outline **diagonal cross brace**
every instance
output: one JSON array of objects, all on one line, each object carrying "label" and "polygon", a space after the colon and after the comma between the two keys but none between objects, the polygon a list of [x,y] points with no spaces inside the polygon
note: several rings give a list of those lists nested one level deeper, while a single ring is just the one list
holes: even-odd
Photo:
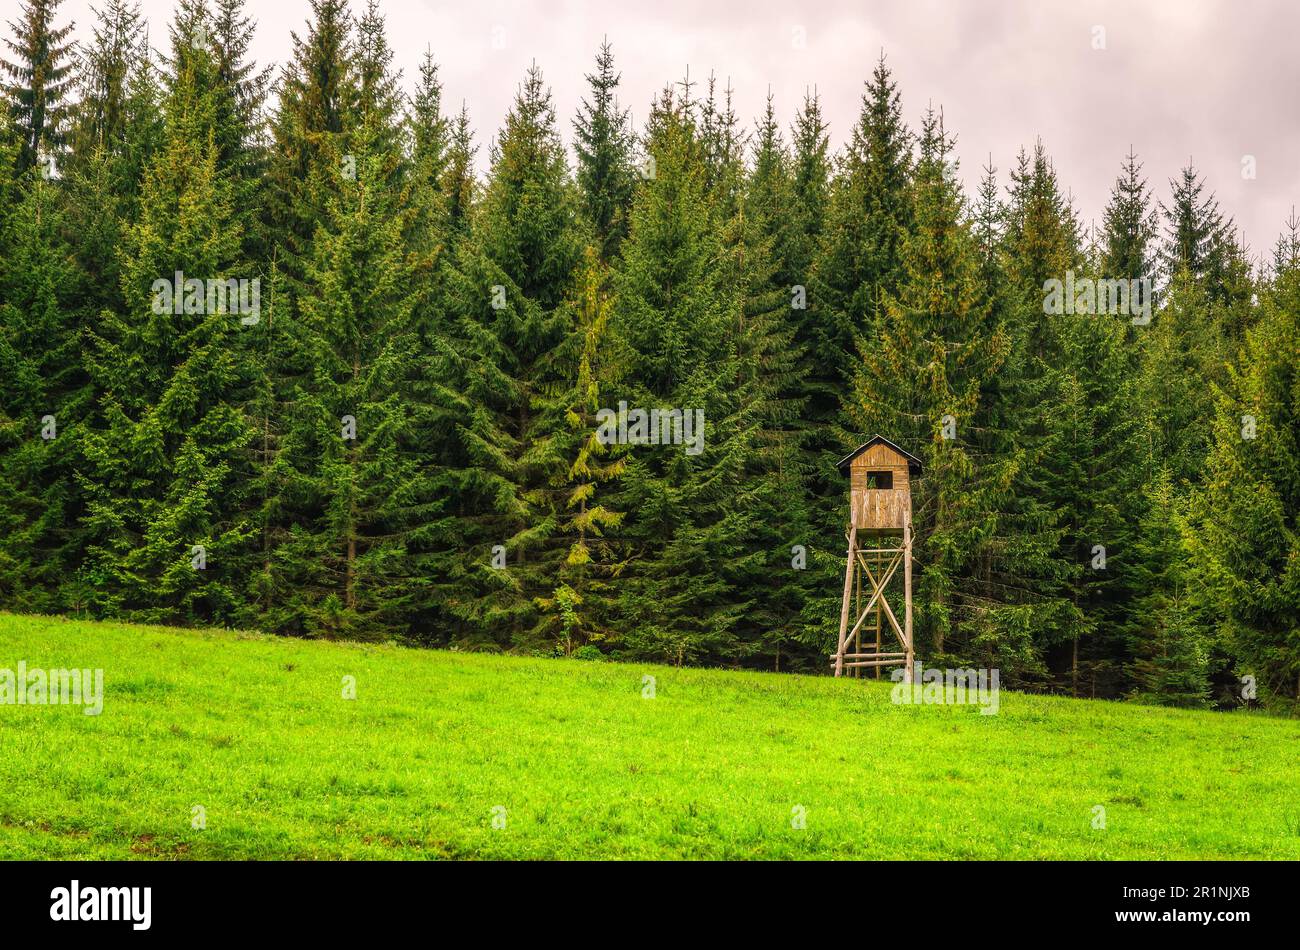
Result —
[{"label": "diagonal cross brace", "polygon": [[[900,556],[895,556],[879,583],[868,569],[867,575],[874,589],[870,598],[853,628],[847,632],[840,640],[837,646],[837,656],[842,655],[848,642],[858,630],[878,599],[880,599],[892,620],[893,615],[883,597],[884,589],[892,578],[902,560]],[[896,629],[897,622],[893,621]]]},{"label": "diagonal cross brace", "polygon": [[[882,595],[881,604],[894,631],[903,645],[909,649],[911,648],[910,642],[887,600]],[[903,554],[901,550],[891,565],[891,569],[880,585],[882,589],[887,585]],[[862,568],[871,582],[876,583],[874,576],[865,561],[859,556],[858,560]]]}]

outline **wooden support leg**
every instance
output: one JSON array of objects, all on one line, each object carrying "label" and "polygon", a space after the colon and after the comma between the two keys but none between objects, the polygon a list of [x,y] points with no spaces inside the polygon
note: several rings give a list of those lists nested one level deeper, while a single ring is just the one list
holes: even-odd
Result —
[{"label": "wooden support leg", "polygon": [[853,586],[856,555],[856,525],[850,527],[848,542],[847,562],[839,630],[837,640],[835,676],[840,677],[843,671],[843,655],[845,651],[850,602]]},{"label": "wooden support leg", "polygon": [[[861,616],[862,590],[862,577],[859,571],[855,579],[854,616]],[[855,625],[854,642],[854,652],[861,653],[861,625]],[[854,668],[852,674],[856,679],[861,677],[861,668]]]},{"label": "wooden support leg", "polygon": [[[875,650],[878,655],[881,651],[882,645],[882,610],[878,603],[875,612]],[[881,556],[878,552],[875,556],[876,565],[876,574],[882,574],[881,560]],[[877,666],[874,671],[875,678],[879,679],[881,675],[881,668]]]},{"label": "wooden support leg", "polygon": [[914,650],[912,612],[912,528],[910,512],[904,517],[904,592],[905,600],[904,611],[905,615],[904,622],[906,661],[905,683],[912,684],[913,678]]}]

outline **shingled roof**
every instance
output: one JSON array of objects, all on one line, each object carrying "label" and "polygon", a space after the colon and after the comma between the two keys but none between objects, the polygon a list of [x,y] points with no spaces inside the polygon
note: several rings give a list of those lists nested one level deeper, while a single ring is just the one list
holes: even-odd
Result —
[{"label": "shingled roof", "polygon": [[883,443],[907,459],[909,471],[912,475],[920,476],[922,472],[922,463],[918,458],[888,439],[878,434],[873,436],[838,462],[836,467],[843,474],[847,474],[848,467],[852,461],[868,449],[879,443]]}]

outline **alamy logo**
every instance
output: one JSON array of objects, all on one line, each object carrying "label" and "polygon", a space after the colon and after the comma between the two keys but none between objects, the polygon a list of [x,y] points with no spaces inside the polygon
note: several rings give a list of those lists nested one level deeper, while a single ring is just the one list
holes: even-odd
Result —
[{"label": "alamy logo", "polygon": [[0,667],[0,705],[83,705],[85,715],[98,716],[103,710],[103,669],[28,669],[25,661],[20,661],[16,670]]},{"label": "alamy logo", "polygon": [[240,323],[248,327],[260,322],[260,279],[210,279],[186,278],[182,271],[176,271],[173,279],[160,278],[150,286],[153,294],[152,309],[155,314],[218,314],[237,313],[241,315]]},{"label": "alamy logo", "polygon": [[688,410],[663,408],[646,410],[637,408],[629,409],[626,401],[620,401],[617,410],[602,407],[596,414],[598,425],[596,437],[604,445],[617,444],[684,445],[686,455],[700,455],[704,448],[704,411],[700,409]]},{"label": "alamy logo", "polygon": [[52,901],[49,918],[54,921],[130,921],[136,931],[148,930],[151,925],[151,887],[81,887],[79,881],[74,878],[69,887],[55,887],[50,894]]},{"label": "alamy logo", "polygon": [[891,691],[891,699],[895,704],[942,705],[979,705],[981,715],[997,714],[999,706],[999,669],[945,669],[925,668],[920,661],[916,661],[909,681],[905,667],[891,671],[891,680],[896,684]]},{"label": "alamy logo", "polygon": [[1132,316],[1132,325],[1143,326],[1150,324],[1152,307],[1152,283],[1149,278],[1133,279],[1111,278],[1076,278],[1073,270],[1067,270],[1064,281],[1054,278],[1046,280],[1043,285],[1044,294],[1043,311],[1047,315],[1103,314]]}]

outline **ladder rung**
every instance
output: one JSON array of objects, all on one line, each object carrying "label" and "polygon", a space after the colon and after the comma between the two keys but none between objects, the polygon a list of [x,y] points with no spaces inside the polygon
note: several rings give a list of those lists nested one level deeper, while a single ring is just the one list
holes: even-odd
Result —
[{"label": "ladder rung", "polygon": [[894,659],[888,659],[865,661],[860,661],[846,662],[842,664],[842,668],[882,667],[889,665],[906,665],[906,658],[896,658]]}]

